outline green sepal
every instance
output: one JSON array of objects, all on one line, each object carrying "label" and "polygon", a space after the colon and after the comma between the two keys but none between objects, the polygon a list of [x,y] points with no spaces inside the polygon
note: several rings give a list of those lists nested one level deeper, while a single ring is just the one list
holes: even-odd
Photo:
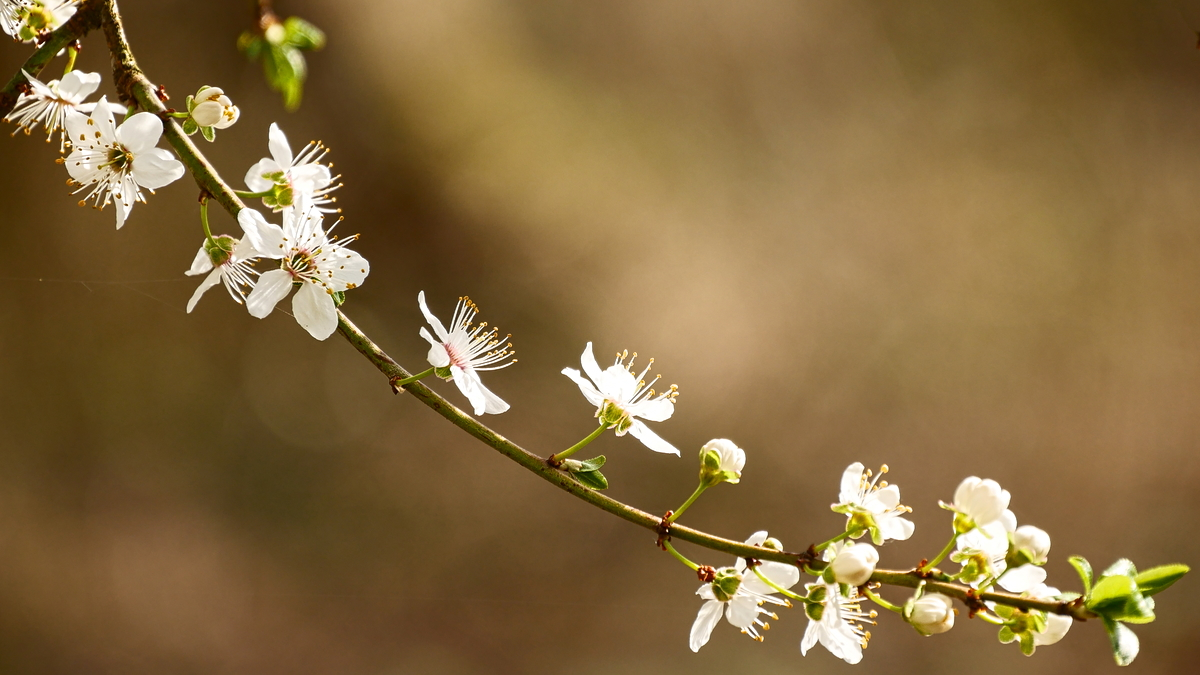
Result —
[{"label": "green sepal", "polygon": [[335,304],[335,307],[340,307],[345,301],[345,292],[338,291],[331,294]]},{"label": "green sepal", "polygon": [[293,16],[286,19],[283,24],[285,32],[284,42],[300,50],[310,51],[322,49],[326,42],[326,37],[323,31],[311,23],[297,17]]},{"label": "green sepal", "polygon": [[1107,618],[1102,618],[1109,636],[1114,658],[1118,666],[1126,666],[1131,664],[1137,656],[1140,649],[1140,641],[1132,630],[1120,623]]},{"label": "green sepal", "polygon": [[1094,581],[1094,575],[1092,567],[1088,561],[1081,556],[1072,556],[1068,558],[1068,562],[1072,565],[1079,575],[1084,589],[1084,595],[1090,594]]},{"label": "green sepal", "polygon": [[194,135],[199,129],[198,124],[190,116],[183,121],[182,129],[185,134],[189,136]]},{"label": "green sepal", "polygon": [[200,127],[201,133],[205,140],[212,143],[215,139],[215,128],[210,126]]},{"label": "green sepal", "polygon": [[194,109],[196,104],[195,97],[189,94],[185,100],[187,112],[191,113]]},{"label": "green sepal", "polygon": [[1019,636],[1020,650],[1026,656],[1030,656],[1035,652],[1036,646],[1035,637],[1032,631],[1021,632]]},{"label": "green sepal", "polygon": [[447,381],[451,380],[453,376],[451,370],[449,366],[445,366],[443,367],[435,367],[435,375],[440,378]]},{"label": "green sepal", "polygon": [[1017,639],[1016,633],[1007,625],[1000,628],[998,634],[998,639],[1002,644],[1007,644]]},{"label": "green sepal", "polygon": [[604,490],[608,488],[608,481],[600,471],[593,470],[587,471],[572,472],[573,477],[582,484],[594,490]]},{"label": "green sepal", "polygon": [[1146,597],[1159,593],[1172,585],[1191,570],[1187,565],[1179,564],[1169,564],[1155,567],[1138,574],[1134,579],[1139,589]]}]

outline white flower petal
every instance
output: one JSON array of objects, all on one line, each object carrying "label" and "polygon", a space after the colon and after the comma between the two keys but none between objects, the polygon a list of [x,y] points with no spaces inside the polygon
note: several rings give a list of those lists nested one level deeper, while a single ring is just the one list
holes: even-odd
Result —
[{"label": "white flower petal", "polygon": [[205,273],[213,269],[211,258],[203,245],[202,245],[197,253],[189,270],[185,272],[186,275],[193,276]]},{"label": "white flower petal", "polygon": [[1045,581],[1047,574],[1044,568],[1030,564],[1025,564],[1018,567],[1009,569],[998,579],[998,584],[1007,591],[1014,593],[1021,593],[1029,590]]},{"label": "white flower petal", "polygon": [[652,422],[659,422],[667,420],[673,415],[674,409],[674,405],[669,398],[659,398],[655,399],[647,399],[627,408],[628,412],[633,415]]},{"label": "white flower petal", "polygon": [[214,269],[202,282],[188,302],[186,313],[191,313],[202,295],[210,288],[221,282],[221,269]]},{"label": "white flower petal", "polygon": [[479,377],[474,373],[463,369],[455,365],[450,365],[452,379],[460,391],[468,400],[471,404],[475,415],[482,415],[486,407],[486,400],[479,388]]},{"label": "white flower petal", "polygon": [[440,342],[444,343],[448,341],[449,334],[442,323],[429,309],[426,302],[423,290],[419,292],[418,298],[419,306],[426,320],[433,329]]},{"label": "white flower petal", "polygon": [[571,368],[564,368],[561,372],[568,377],[578,385],[582,393],[591,404],[598,407],[603,404],[605,399],[604,395],[600,392],[586,379],[582,377],[579,371]]},{"label": "white flower petal", "polygon": [[679,450],[653,432],[644,424],[637,420],[632,420],[631,424],[628,430],[633,436],[639,440],[647,447],[656,452],[680,455]]},{"label": "white flower petal", "polygon": [[89,73],[77,70],[73,70],[62,77],[57,90],[63,98],[78,103],[95,92],[101,81],[101,75],[97,73]]},{"label": "white flower petal", "polygon": [[262,215],[254,209],[248,207],[242,209],[238,214],[238,222],[246,236],[261,256],[276,259],[283,257],[285,248],[284,233],[281,227],[272,223],[268,223]]},{"label": "white flower petal", "polygon": [[757,601],[754,597],[739,593],[726,604],[726,619],[733,625],[739,628],[745,629],[754,625],[754,621],[758,614],[758,606]]},{"label": "white flower petal", "polygon": [[592,342],[588,341],[581,356],[581,362],[584,372],[597,386],[601,386],[602,372],[594,356]]},{"label": "white flower petal", "polygon": [[150,190],[156,190],[182,177],[186,170],[184,165],[173,157],[169,151],[159,148],[151,148],[141,154],[135,154],[131,169],[131,175],[138,184]]},{"label": "white flower petal", "polygon": [[861,462],[855,462],[847,467],[842,476],[840,485],[839,498],[839,504],[851,504],[856,503],[859,497],[859,493],[863,474],[865,467]]},{"label": "white flower petal", "polygon": [[264,192],[270,189],[275,182],[263,176],[282,172],[287,167],[281,167],[273,159],[263,158],[248,170],[244,180],[249,190],[253,192]]},{"label": "white flower petal", "polygon": [[722,603],[715,600],[710,600],[703,604],[692,627],[690,637],[690,647],[693,652],[697,652],[709,641],[712,631],[719,620],[721,615]]},{"label": "white flower petal", "polygon": [[336,307],[332,296],[319,284],[309,282],[303,284],[293,298],[293,313],[298,323],[303,327],[315,338],[319,340],[325,340],[335,332],[338,323]]},{"label": "white flower petal", "polygon": [[162,133],[163,128],[161,119],[155,114],[148,112],[139,112],[125,120],[116,131],[116,137],[118,142],[137,159],[139,155],[155,147]]},{"label": "white flower petal", "polygon": [[262,273],[257,284],[247,297],[246,304],[249,313],[256,318],[264,318],[272,312],[278,302],[288,295],[292,287],[292,276],[287,270],[277,269]]},{"label": "white flower petal", "polygon": [[284,170],[291,166],[293,159],[293,155],[289,144],[285,135],[279,128],[277,124],[273,122],[270,126],[269,131],[269,140],[268,147],[274,161]]}]

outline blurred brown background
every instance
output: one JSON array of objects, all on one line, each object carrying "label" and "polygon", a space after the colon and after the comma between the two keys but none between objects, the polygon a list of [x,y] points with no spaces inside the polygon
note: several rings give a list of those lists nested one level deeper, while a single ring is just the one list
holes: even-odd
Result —
[{"label": "blurred brown background", "polygon": [[[913,540],[884,548],[884,563],[902,568],[941,548],[949,521],[936,505],[969,473],[997,479],[1013,493],[1017,516],[1052,533],[1051,583],[1078,589],[1064,557],[1079,552],[1101,567],[1126,554],[1142,565],[1198,559],[1200,394],[1200,53],[1194,48],[1200,5],[1193,2],[604,2],[277,2],[280,13],[304,16],[329,31],[329,48],[313,56],[305,106],[291,115],[232,46],[250,19],[249,2],[122,1],[130,40],[149,76],[166,85],[176,106],[203,83],[225,87],[244,115],[205,150],[233,184],[266,150],[267,124],[278,120],[295,146],[322,138],[345,182],[337,197],[374,270],[346,311],[402,363],[420,369],[425,356],[415,295],[423,288],[440,315],[469,293],[489,320],[512,332],[521,363],[486,380],[514,409],[486,422],[540,454],[563,449],[590,431],[592,410],[560,371],[592,340],[600,354],[637,349],[682,389],[675,418],[654,428],[684,450],[683,459],[652,454],[631,438],[602,437],[612,495],[657,513],[677,506],[695,486],[695,450],[711,437],[731,437],[750,453],[742,484],[712,489],[685,521],[738,539],[765,527],[794,549],[835,534],[842,520],[827,510],[847,463],[889,464],[919,527]],[[826,673],[848,668],[821,650],[802,659],[796,647],[807,621],[793,609],[756,645],[724,623],[698,656],[686,648],[698,582],[641,531],[552,489],[389,387],[339,336],[319,344],[281,312],[259,322],[214,289],[190,317],[182,311],[198,280],[182,276],[202,239],[189,177],[160,191],[117,233],[113,213],[76,208],[51,145],[0,137],[0,226],[5,242],[0,309],[0,673]],[[1096,672],[1114,669],[1101,626],[1087,623],[1030,659],[963,615],[952,634],[926,639],[885,615],[861,667],[900,673]],[[1161,597],[1158,623],[1142,627],[1138,673],[1193,673],[1200,592],[1191,578]],[[101,38],[88,38],[81,66],[109,74]],[[5,43],[0,71],[14,72],[27,50]],[[703,563],[729,564],[725,557],[683,547]],[[218,211],[214,229],[235,232],[237,224]],[[432,385],[459,402],[453,384]]]}]

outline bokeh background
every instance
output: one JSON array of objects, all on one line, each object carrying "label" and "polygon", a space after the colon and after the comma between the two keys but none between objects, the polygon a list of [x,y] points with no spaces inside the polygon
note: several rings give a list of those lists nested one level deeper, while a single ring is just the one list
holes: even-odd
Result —
[{"label": "bokeh background", "polygon": [[[278,2],[278,11],[305,17],[329,31],[329,48],[313,56],[304,107],[290,115],[233,47],[252,3],[124,0],[128,33],[141,64],[178,104],[203,83],[222,86],[242,109],[242,120],[203,148],[233,184],[266,152],[266,126],[278,120],[295,146],[321,138],[346,183],[336,195],[374,270],[345,310],[410,369],[424,362],[416,295],[423,288],[443,316],[466,293],[515,340],[521,363],[486,379],[514,407],[488,423],[532,450],[549,455],[591,431],[592,411],[565,376],[589,339],[601,354],[636,349],[682,389],[674,418],[654,428],[684,450],[682,459],[650,453],[631,438],[602,437],[612,495],[656,513],[677,506],[694,488],[696,448],[712,437],[731,437],[750,454],[742,484],[710,490],[685,521],[738,539],[764,527],[794,549],[831,536],[842,521],[827,510],[848,462],[888,463],[918,526],[914,539],[884,548],[884,563],[903,568],[941,548],[949,519],[936,506],[966,474],[995,478],[1011,491],[1017,516],[1053,534],[1051,581],[1066,590],[1079,587],[1064,558],[1078,552],[1100,567],[1123,555],[1143,565],[1197,561],[1200,514],[1200,154],[1200,4],[1189,2],[1012,1],[698,2]],[[113,212],[76,208],[53,148],[34,138],[0,136],[0,617],[0,671],[7,673],[804,673],[849,669],[820,649],[801,659],[802,613],[788,611],[759,645],[722,623],[698,656],[686,647],[697,607],[695,576],[653,547],[653,536],[554,490],[389,387],[338,335],[320,344],[280,312],[259,322],[214,289],[191,316],[182,311],[198,280],[183,277],[201,240],[191,179],[165,187],[115,232]],[[1114,669],[1101,626],[1087,623],[1028,660],[965,615],[951,634],[927,639],[884,615],[861,667],[901,673],[1104,672]],[[1140,628],[1140,673],[1194,673],[1200,592],[1189,578],[1161,597],[1157,623]],[[80,64],[108,74],[102,38],[90,37]],[[27,50],[5,43],[0,71],[15,72]],[[684,546],[699,561],[720,565],[731,560]],[[236,233],[234,220],[215,212],[214,229]]]}]

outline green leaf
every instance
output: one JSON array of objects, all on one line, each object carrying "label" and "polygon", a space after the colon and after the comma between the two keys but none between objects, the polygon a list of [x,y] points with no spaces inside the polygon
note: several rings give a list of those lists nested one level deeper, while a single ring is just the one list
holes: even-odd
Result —
[{"label": "green leaf", "polygon": [[261,56],[266,43],[261,36],[252,31],[245,31],[239,36],[237,44],[238,49],[244,53],[251,62],[258,60]]},{"label": "green leaf", "polygon": [[1100,574],[1101,578],[1108,576],[1123,576],[1134,577],[1138,574],[1133,562],[1128,559],[1119,559],[1103,572]]},{"label": "green leaf", "polygon": [[194,119],[189,117],[184,120],[182,127],[183,132],[189,136],[193,135],[200,129]]},{"label": "green leaf", "polygon": [[1110,639],[1110,644],[1113,651],[1114,658],[1118,666],[1126,666],[1131,664],[1138,654],[1141,645],[1135,633],[1121,623],[1105,618],[1104,623]]},{"label": "green leaf", "polygon": [[312,24],[298,17],[293,16],[286,19],[283,24],[285,32],[284,42],[298,49],[309,51],[322,49],[325,45],[326,39],[324,32]]},{"label": "green leaf", "polygon": [[205,127],[200,127],[201,134],[202,134],[206,141],[211,142],[215,141],[215,128],[210,126]]},{"label": "green leaf", "polygon": [[595,490],[603,490],[608,488],[608,484],[607,480],[601,472],[592,470],[594,471],[584,471],[576,472],[572,474],[579,482],[586,486]]},{"label": "green leaf", "polygon": [[606,461],[605,456],[601,455],[590,459],[579,462],[579,471],[595,471],[603,467]]},{"label": "green leaf", "polygon": [[1094,575],[1093,570],[1089,562],[1081,556],[1072,556],[1068,558],[1068,562],[1075,568],[1081,579],[1085,595],[1090,594],[1094,579]]},{"label": "green leaf", "polygon": [[1134,595],[1140,596],[1137,586],[1133,579],[1127,576],[1107,576],[1101,578],[1092,590],[1086,602],[1086,608],[1102,615],[1117,614],[1122,613],[1126,605]]},{"label": "green leaf", "polygon": [[1149,596],[1159,593],[1172,585],[1191,570],[1187,565],[1179,564],[1171,564],[1154,567],[1138,574],[1134,579],[1143,594]]}]

